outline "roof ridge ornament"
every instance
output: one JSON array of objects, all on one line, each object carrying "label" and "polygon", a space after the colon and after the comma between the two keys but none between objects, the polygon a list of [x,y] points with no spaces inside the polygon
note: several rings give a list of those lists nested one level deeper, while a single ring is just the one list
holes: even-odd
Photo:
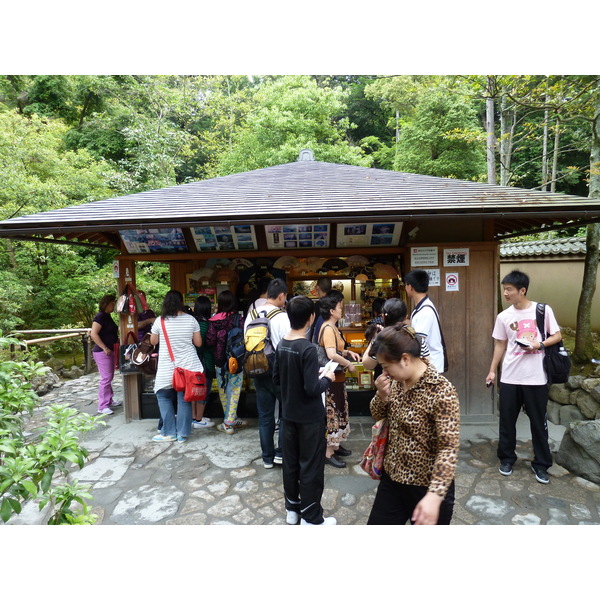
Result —
[{"label": "roof ridge ornament", "polygon": [[315,160],[313,151],[310,149],[302,149],[299,154],[298,161],[313,161]]}]

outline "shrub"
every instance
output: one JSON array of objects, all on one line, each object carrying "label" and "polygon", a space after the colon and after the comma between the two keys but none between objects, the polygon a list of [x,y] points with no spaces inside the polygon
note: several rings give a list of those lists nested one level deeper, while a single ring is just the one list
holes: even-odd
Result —
[{"label": "shrub", "polygon": [[[13,516],[21,512],[23,503],[34,499],[39,501],[39,509],[43,510],[49,503],[52,508],[48,524],[93,524],[98,516],[91,514],[86,501],[92,498],[89,492],[89,486],[79,484],[76,480],[71,483],[56,483],[55,476],[68,475],[73,464],[82,468],[88,455],[87,450],[80,446],[79,435],[95,428],[102,421],[102,417],[89,415],[74,408],[56,404],[47,408],[47,423],[37,431],[27,432],[25,426],[39,400],[30,383],[31,379],[50,370],[41,363],[5,361],[0,364],[0,517],[5,523]],[[0,337],[0,347],[9,345],[12,340]],[[81,505],[73,508],[74,503]]]}]

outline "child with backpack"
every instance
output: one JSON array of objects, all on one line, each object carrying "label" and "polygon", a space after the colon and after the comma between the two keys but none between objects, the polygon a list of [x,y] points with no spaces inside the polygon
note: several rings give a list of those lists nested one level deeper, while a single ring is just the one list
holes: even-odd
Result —
[{"label": "child with backpack", "polygon": [[233,293],[227,289],[218,294],[217,303],[217,313],[209,319],[209,324],[206,339],[207,345],[213,348],[214,354],[215,369],[220,399],[224,414],[224,420],[216,429],[229,435],[234,434],[236,428],[247,426],[247,422],[237,417],[237,409],[243,381],[243,370],[239,367],[234,374],[229,368],[230,363],[228,353],[233,341],[230,333],[239,330],[243,346],[243,322],[237,311],[237,302]]}]

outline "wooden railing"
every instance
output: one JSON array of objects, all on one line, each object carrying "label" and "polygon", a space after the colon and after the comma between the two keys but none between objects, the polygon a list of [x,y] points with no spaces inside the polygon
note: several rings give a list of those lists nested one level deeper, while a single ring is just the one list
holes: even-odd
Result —
[{"label": "wooden railing", "polygon": [[10,346],[11,358],[14,359],[17,346],[23,347],[27,348],[32,345],[51,342],[62,339],[71,338],[80,336],[82,341],[85,361],[85,373],[91,373],[92,362],[91,349],[93,345],[90,335],[91,331],[90,327],[85,329],[51,329],[29,330],[16,330],[10,333],[16,336],[27,335],[56,334],[49,337],[45,337],[22,340],[18,340]]}]

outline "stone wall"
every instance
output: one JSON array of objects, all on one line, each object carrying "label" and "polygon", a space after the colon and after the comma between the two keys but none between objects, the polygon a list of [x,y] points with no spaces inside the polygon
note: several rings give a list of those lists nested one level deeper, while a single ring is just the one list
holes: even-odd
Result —
[{"label": "stone wall", "polygon": [[566,384],[554,384],[549,387],[548,418],[553,424],[569,426],[570,422],[600,419],[600,376],[586,378],[582,376],[571,376]]},{"label": "stone wall", "polygon": [[571,472],[600,485],[600,374],[597,369],[593,377],[571,376],[566,384],[555,384],[550,386],[548,409],[548,419],[553,423],[567,426],[559,450],[556,456],[556,462]]}]

